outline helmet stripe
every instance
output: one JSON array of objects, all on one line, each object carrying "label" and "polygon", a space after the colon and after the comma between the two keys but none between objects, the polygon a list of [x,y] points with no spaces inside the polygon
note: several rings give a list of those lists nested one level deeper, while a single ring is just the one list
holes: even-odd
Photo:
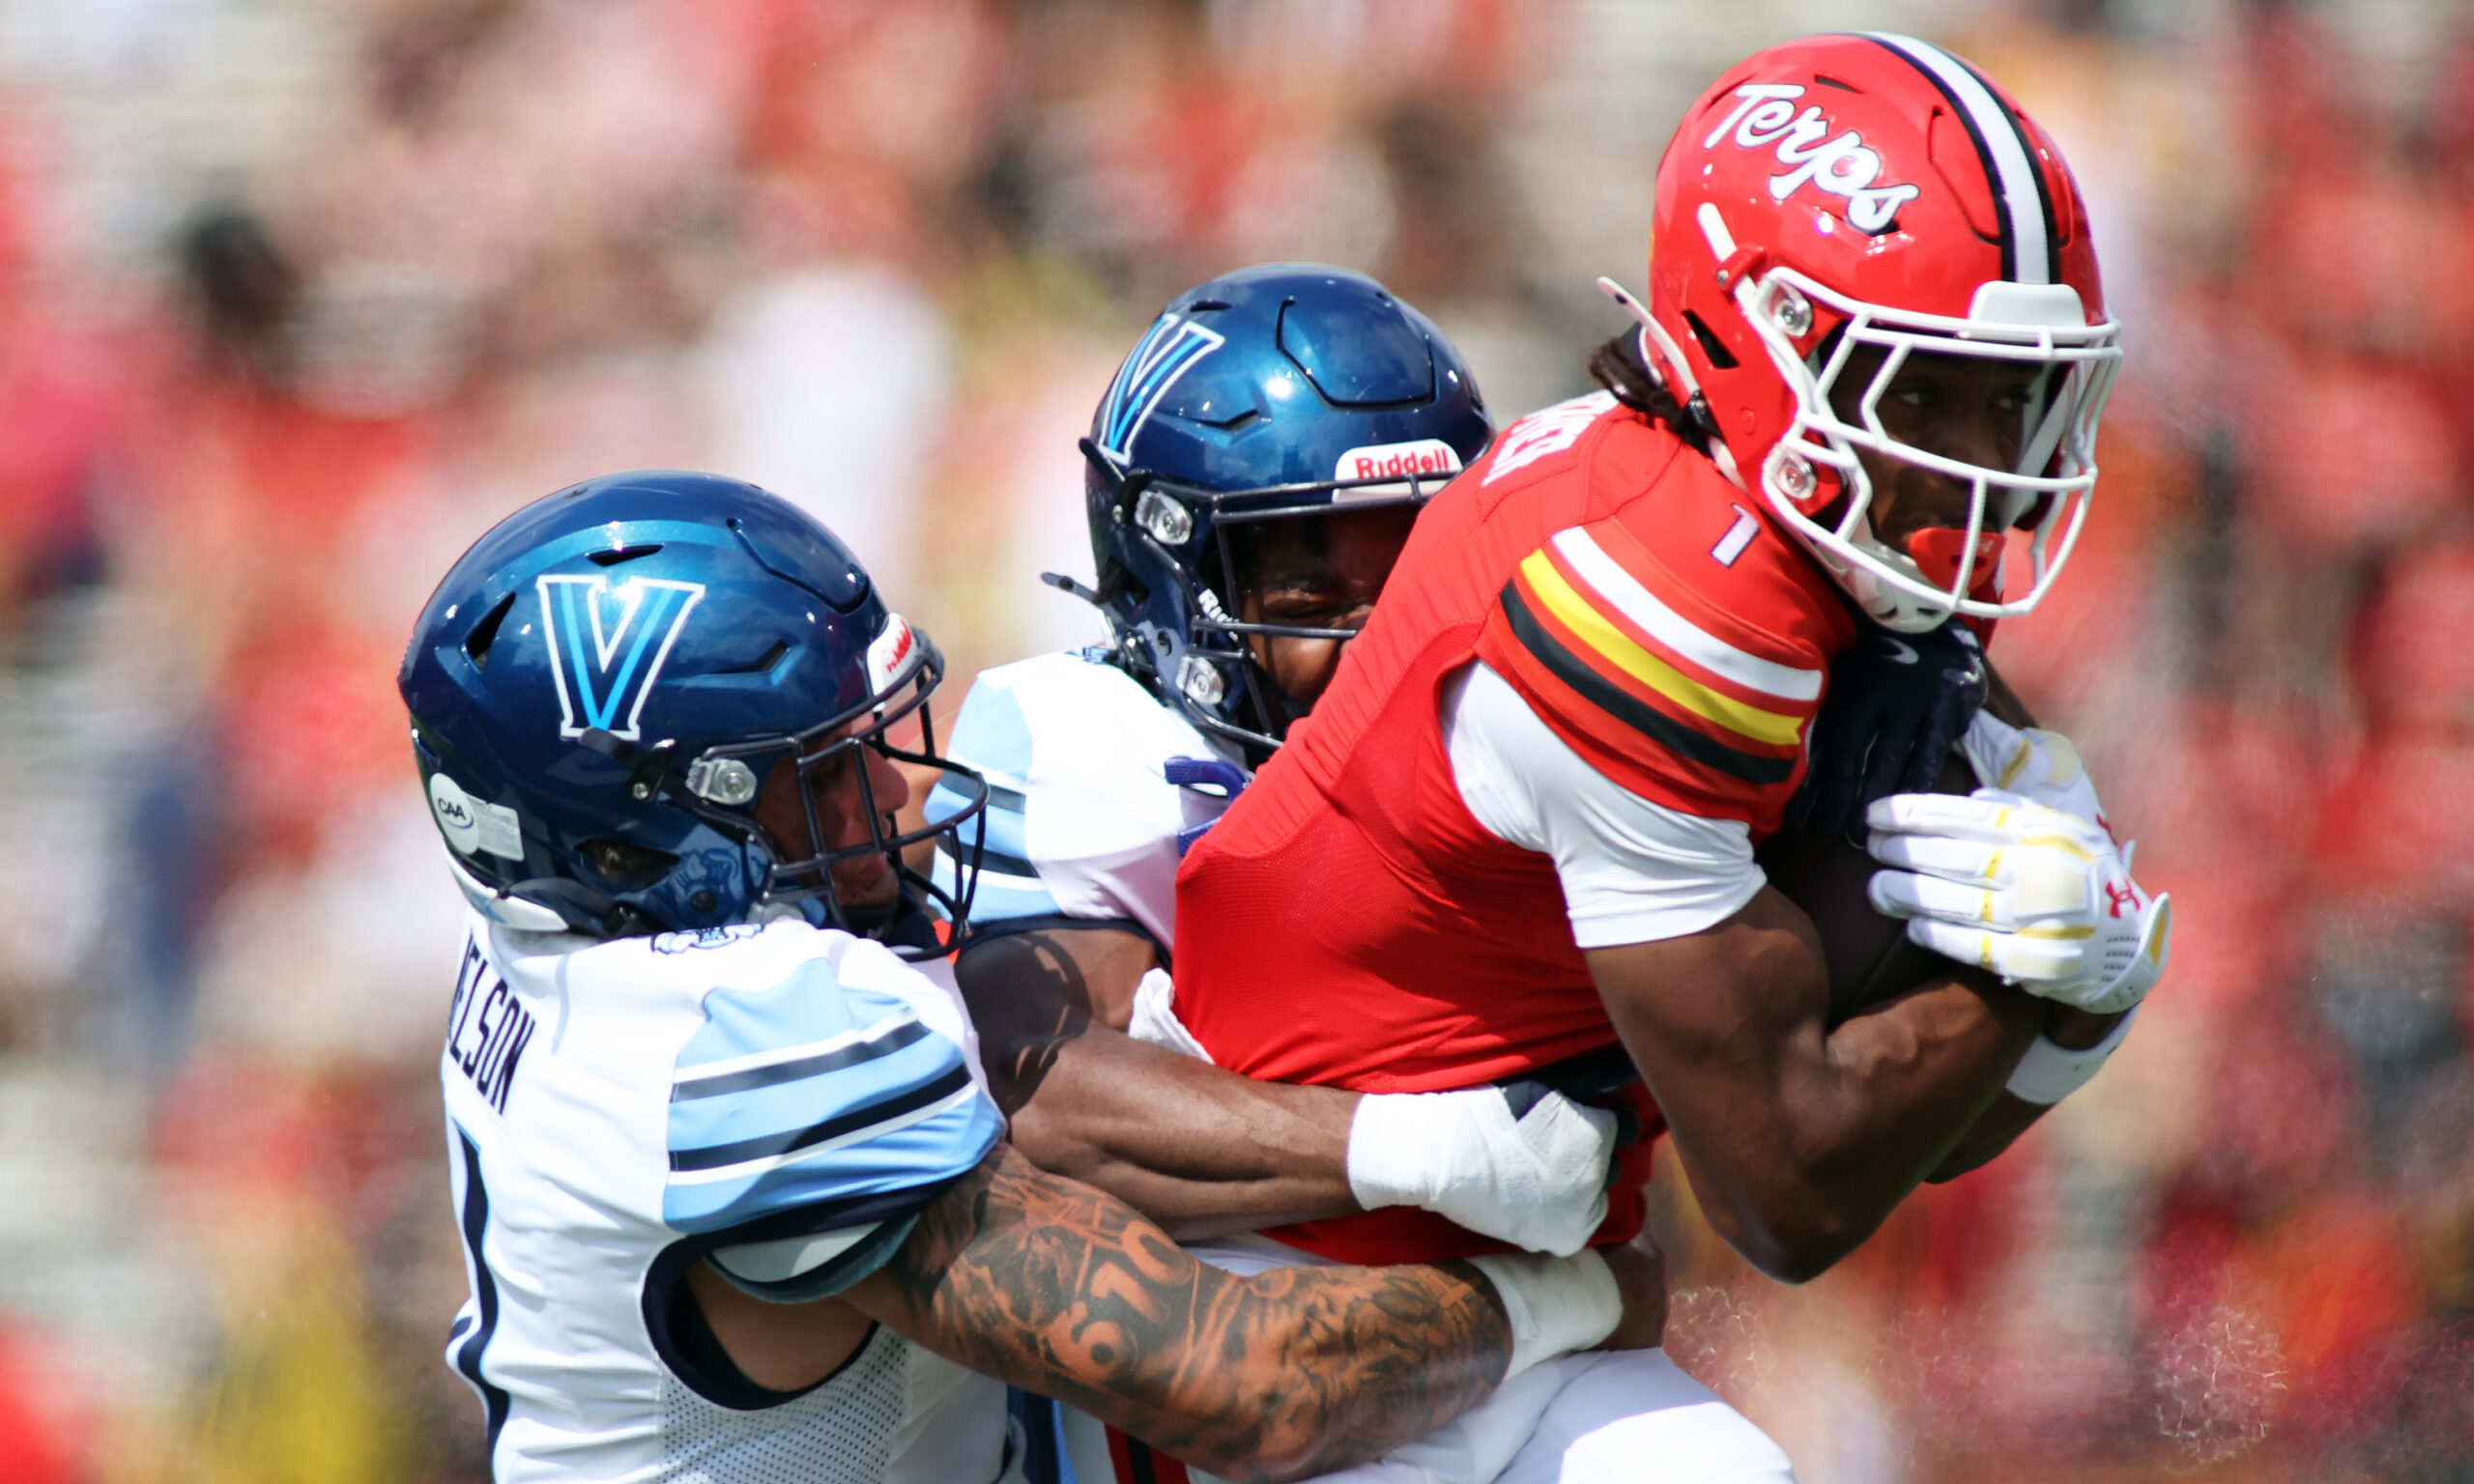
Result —
[{"label": "helmet stripe", "polygon": [[2034,188],[2044,245],[2045,283],[2062,283],[2060,264],[2060,242],[2052,193],[2046,172],[2036,161],[2034,146],[2017,110],[2000,102],[1989,79],[1971,63],[1960,63],[1997,101],[1999,121],[2016,139],[2021,154],[2028,161],[2028,172]]},{"label": "helmet stripe", "polygon": [[2017,282],[2040,285],[2057,281],[2057,248],[2045,184],[2015,118],[1975,72],[1947,52],[1913,38],[1873,31],[1862,35],[1897,54],[1923,72],[1951,102],[1974,143],[1991,181],[2001,224],[2002,277]]}]

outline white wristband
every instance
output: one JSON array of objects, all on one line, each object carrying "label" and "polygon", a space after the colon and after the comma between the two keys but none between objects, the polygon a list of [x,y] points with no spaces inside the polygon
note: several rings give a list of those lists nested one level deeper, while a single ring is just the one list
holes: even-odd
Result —
[{"label": "white wristband", "polygon": [[2060,1047],[2040,1033],[2018,1063],[2003,1090],[2024,1101],[2043,1105],[2055,1104],[2091,1079],[2124,1040],[2139,1013],[2135,1005],[2100,1042],[2085,1050],[2073,1050]]},{"label": "white wristband", "polygon": [[1427,1109],[1450,1094],[1371,1094],[1361,1097],[1354,1113],[1346,1153],[1346,1171],[1354,1197],[1365,1210],[1422,1203],[1433,1197],[1434,1128]]},{"label": "white wristband", "polygon": [[1505,1381],[1554,1356],[1594,1347],[1613,1332],[1622,1316],[1623,1296],[1605,1260],[1594,1249],[1585,1249],[1569,1258],[1550,1258],[1528,1254],[1488,1254],[1468,1259],[1494,1286],[1506,1309],[1512,1335],[1512,1351]]}]

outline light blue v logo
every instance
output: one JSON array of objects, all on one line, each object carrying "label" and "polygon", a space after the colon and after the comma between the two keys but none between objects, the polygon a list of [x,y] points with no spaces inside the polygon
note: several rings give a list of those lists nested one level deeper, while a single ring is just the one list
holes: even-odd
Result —
[{"label": "light blue v logo", "polygon": [[705,593],[703,584],[633,577],[614,587],[604,575],[543,575],[537,582],[544,629],[561,711],[561,737],[576,738],[589,728],[600,728],[629,742],[641,738],[640,718],[647,699],[689,614]]},{"label": "light blue v logo", "polygon": [[1173,385],[1202,357],[1225,343],[1225,337],[1192,321],[1169,313],[1156,321],[1120,369],[1106,395],[1100,414],[1098,446],[1123,459],[1145,421]]}]

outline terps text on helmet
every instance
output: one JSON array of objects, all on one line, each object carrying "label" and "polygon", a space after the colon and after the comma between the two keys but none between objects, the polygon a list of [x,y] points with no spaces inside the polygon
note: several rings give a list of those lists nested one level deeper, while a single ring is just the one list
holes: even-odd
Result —
[{"label": "terps text on helmet", "polygon": [[1807,91],[1801,85],[1748,84],[1734,91],[1738,103],[1706,137],[1704,149],[1714,149],[1732,133],[1734,144],[1752,151],[1775,144],[1775,158],[1790,169],[1769,179],[1769,189],[1773,199],[1782,203],[1808,184],[1847,201],[1846,219],[1865,233],[1878,234],[1889,230],[1901,206],[1921,193],[1913,185],[1874,186],[1884,166],[1880,155],[1864,145],[1860,132],[1851,129],[1831,136],[1831,126],[1816,104],[1798,110],[1794,102]]}]

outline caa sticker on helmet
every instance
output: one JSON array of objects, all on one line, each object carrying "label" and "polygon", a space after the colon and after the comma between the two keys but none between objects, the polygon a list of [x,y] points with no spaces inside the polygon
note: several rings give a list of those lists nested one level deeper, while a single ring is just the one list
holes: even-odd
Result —
[{"label": "caa sticker on helmet", "polygon": [[451,778],[442,772],[433,774],[429,785],[429,796],[433,813],[449,844],[460,853],[471,855],[477,849],[478,822],[471,798]]},{"label": "caa sticker on helmet", "polygon": [[613,587],[603,574],[585,575],[542,575],[537,581],[544,630],[561,712],[561,737],[573,739],[591,728],[606,730],[621,740],[639,740],[642,707],[687,617],[706,592],[704,584],[632,577]]},{"label": "caa sticker on helmet", "polygon": [[482,850],[503,858],[520,861],[524,854],[517,812],[475,798],[442,771],[431,775],[429,796],[433,813],[449,844],[458,852],[469,856]]}]

